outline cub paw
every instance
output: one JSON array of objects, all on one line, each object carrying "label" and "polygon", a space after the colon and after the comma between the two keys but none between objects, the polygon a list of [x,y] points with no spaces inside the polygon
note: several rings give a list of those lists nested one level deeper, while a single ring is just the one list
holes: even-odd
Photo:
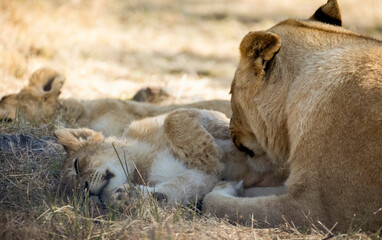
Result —
[{"label": "cub paw", "polygon": [[241,197],[239,196],[244,196],[244,192],[243,181],[237,182],[231,182],[224,181],[220,182],[215,186],[211,192],[212,193],[227,195],[232,196]]},{"label": "cub paw", "polygon": [[122,186],[120,187],[118,187],[111,196],[110,200],[113,205],[122,206],[126,206],[130,205],[131,199],[138,196],[138,193],[136,189],[128,187]]},{"label": "cub paw", "polygon": [[216,211],[217,206],[221,205],[222,203],[222,196],[227,197],[239,197],[244,196],[244,194],[243,181],[237,182],[232,182],[222,181],[215,185],[215,186],[212,191],[205,196],[203,200],[202,207],[202,211],[205,213],[209,213],[215,215],[219,217],[223,217],[224,215]]}]

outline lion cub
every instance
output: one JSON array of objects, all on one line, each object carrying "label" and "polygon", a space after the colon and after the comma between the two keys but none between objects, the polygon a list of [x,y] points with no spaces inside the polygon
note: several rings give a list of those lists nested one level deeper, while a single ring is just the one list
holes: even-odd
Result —
[{"label": "lion cub", "polygon": [[229,118],[231,115],[231,109],[230,102],[225,100],[213,100],[203,101],[187,104],[176,104],[157,106],[157,105],[140,102],[122,100],[109,98],[92,100],[83,100],[70,98],[64,99],[59,98],[65,79],[63,75],[52,69],[48,68],[40,68],[33,73],[29,80],[28,85],[23,88],[19,93],[7,95],[0,99],[0,121],[11,121],[19,117],[24,119],[29,122],[36,123],[47,122],[58,119],[65,125],[74,125],[80,127],[87,127],[101,132],[106,136],[120,136],[129,123],[134,120],[159,115],[180,108],[193,108],[213,110],[219,111],[225,113]]},{"label": "lion cub", "polygon": [[[55,134],[68,153],[63,165],[62,174],[63,183],[70,189],[74,188],[79,185],[86,187],[91,195],[98,195],[100,200],[107,204],[110,200],[123,202],[131,183],[137,186],[146,197],[152,192],[161,199],[165,199],[168,205],[187,204],[203,197],[210,191],[220,179],[243,180],[245,186],[280,186],[288,174],[285,169],[280,169],[269,162],[265,155],[259,155],[252,158],[241,152],[233,145],[229,135],[229,121],[224,114],[213,111],[193,109],[179,109],[167,114],[132,122],[124,134],[124,139],[119,139],[112,137],[105,139],[101,134],[89,129],[56,129]],[[256,162],[257,169],[253,168],[252,162]]]}]

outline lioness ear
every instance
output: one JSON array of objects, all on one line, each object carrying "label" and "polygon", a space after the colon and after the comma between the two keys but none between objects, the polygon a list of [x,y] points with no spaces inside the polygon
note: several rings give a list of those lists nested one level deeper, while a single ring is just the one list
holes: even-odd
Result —
[{"label": "lioness ear", "polygon": [[57,129],[54,133],[54,135],[58,138],[59,142],[63,145],[65,149],[68,153],[77,151],[83,148],[87,143],[92,142],[103,142],[104,138],[102,134],[86,128],[76,129],[70,129],[60,128],[62,129]]},{"label": "lioness ear", "polygon": [[38,95],[49,96],[53,96],[58,97],[58,96],[63,85],[65,80],[65,77],[54,70],[49,68],[39,68],[30,76],[28,87],[34,90]]},{"label": "lioness ear", "polygon": [[318,21],[338,26],[342,26],[341,14],[337,0],[328,0],[328,2],[317,10],[312,17],[308,18],[311,20]]},{"label": "lioness ear", "polygon": [[259,31],[257,32],[251,32],[246,35],[243,39],[240,45],[241,60],[248,64],[253,65],[258,77],[262,74],[266,68],[269,61],[271,61],[278,52],[281,46],[281,39],[278,35],[268,32]]}]

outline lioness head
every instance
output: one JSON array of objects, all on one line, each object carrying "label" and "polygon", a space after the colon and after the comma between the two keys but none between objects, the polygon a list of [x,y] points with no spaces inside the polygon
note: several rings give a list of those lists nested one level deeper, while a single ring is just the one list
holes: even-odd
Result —
[{"label": "lioness head", "polygon": [[24,87],[18,94],[11,94],[3,97],[0,101],[0,120],[10,121],[15,120],[18,116],[30,122],[38,122],[45,121],[51,118],[54,113],[57,104],[57,100],[60,93],[60,90],[65,80],[63,76],[54,70],[47,68],[40,68],[34,72],[30,78],[28,86]]},{"label": "lioness head", "polygon": [[269,148],[267,153],[273,161],[279,162],[287,158],[289,150],[289,144],[285,111],[285,101],[287,97],[288,81],[293,81],[293,77],[300,71],[299,64],[304,62],[312,49],[320,50],[330,44],[334,44],[335,38],[331,40],[325,40],[320,33],[335,34],[339,31],[347,32],[340,27],[342,23],[340,12],[336,0],[330,0],[321,7],[308,20],[286,20],[265,31],[250,32],[245,36],[240,44],[240,62],[235,74],[231,87],[231,104],[233,112],[230,125],[231,138],[237,147],[251,155]]},{"label": "lioness head", "polygon": [[[62,182],[61,189],[65,193],[69,193],[73,190],[82,190],[86,189],[90,195],[94,195],[99,196],[102,200],[107,201],[111,190],[127,182],[127,174],[135,167],[127,164],[124,160],[124,152],[116,152],[112,146],[114,143],[116,148],[120,149],[118,140],[111,138],[105,139],[102,134],[86,128],[81,129],[59,129],[55,131],[55,135],[66,150],[67,156],[63,164],[61,174]],[[122,164],[120,160],[124,162]]]}]

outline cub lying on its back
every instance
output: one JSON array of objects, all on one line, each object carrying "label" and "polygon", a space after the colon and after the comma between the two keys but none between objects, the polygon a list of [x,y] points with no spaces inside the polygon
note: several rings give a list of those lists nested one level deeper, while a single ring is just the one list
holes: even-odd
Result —
[{"label": "cub lying on its back", "polygon": [[[280,186],[288,173],[286,168],[281,169],[269,162],[265,155],[259,155],[253,158],[249,158],[235,148],[229,137],[228,119],[221,113],[213,111],[190,109],[181,109],[166,114],[133,122],[129,127],[124,135],[124,139],[109,138],[105,139],[101,134],[88,129],[59,129],[54,132],[67,151],[67,157],[63,165],[62,174],[62,179],[68,190],[75,188],[82,181],[87,187],[90,194],[99,196],[104,202],[108,202],[111,195],[113,199],[120,199],[125,193],[124,189],[128,189],[128,181],[140,186],[143,193],[155,192],[166,199],[168,204],[186,204],[198,198],[203,198],[215,185],[219,179],[226,178],[232,180],[244,180],[244,186]],[[259,167],[255,169],[250,167],[251,161]],[[118,158],[122,159],[123,166]]]},{"label": "cub lying on its back", "polygon": [[134,120],[159,115],[180,108],[195,108],[221,111],[229,117],[231,116],[231,109],[229,101],[223,100],[211,100],[179,105],[175,104],[159,106],[152,104],[112,99],[83,100],[68,98],[70,99],[58,99],[65,80],[64,76],[53,70],[48,68],[40,68],[34,72],[30,78],[28,85],[21,90],[18,94],[11,94],[3,97],[0,101],[0,121],[4,119],[9,121],[14,120],[16,116],[21,117],[28,121],[37,123],[46,122],[59,118],[66,124],[74,124],[81,127],[87,127],[101,132],[106,136],[120,136],[123,132],[125,127]]}]

